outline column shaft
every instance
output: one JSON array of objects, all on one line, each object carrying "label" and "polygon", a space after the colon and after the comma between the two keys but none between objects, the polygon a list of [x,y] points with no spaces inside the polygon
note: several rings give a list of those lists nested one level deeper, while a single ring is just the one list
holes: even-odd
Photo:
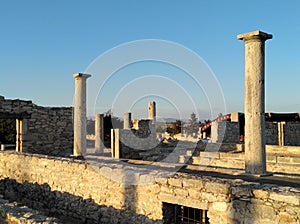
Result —
[{"label": "column shaft", "polygon": [[103,119],[104,115],[102,114],[96,114],[95,119],[95,152],[98,153],[104,153],[104,123]]},{"label": "column shaft", "polygon": [[150,101],[148,105],[148,119],[152,120],[152,124],[155,124],[156,122],[156,103],[154,101]]},{"label": "column shaft", "polygon": [[246,173],[253,174],[262,175],[266,173],[266,163],[265,140],[265,80],[265,40],[272,38],[272,35],[264,33],[260,31],[253,32],[239,35],[237,37],[245,42],[245,89],[244,102],[245,124],[245,157]]},{"label": "column shaft", "polygon": [[73,75],[75,79],[75,83],[74,116],[74,145],[73,156],[85,156],[86,154],[86,80],[92,75],[78,73]]},{"label": "column shaft", "polygon": [[127,129],[127,130],[131,129],[131,113],[129,112],[125,112],[124,115],[124,120],[123,129]]}]

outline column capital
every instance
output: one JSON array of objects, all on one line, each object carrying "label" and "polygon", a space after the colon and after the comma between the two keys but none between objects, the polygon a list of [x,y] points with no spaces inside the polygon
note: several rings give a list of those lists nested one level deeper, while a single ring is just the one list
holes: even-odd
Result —
[{"label": "column capital", "polygon": [[89,74],[80,73],[76,73],[74,74],[73,75],[73,76],[75,79],[80,78],[86,78],[86,79],[92,76]]},{"label": "column capital", "polygon": [[260,40],[264,41],[270,39],[272,39],[272,34],[269,34],[258,30],[256,31],[250,32],[237,35],[237,39],[245,41],[245,42],[251,40]]}]

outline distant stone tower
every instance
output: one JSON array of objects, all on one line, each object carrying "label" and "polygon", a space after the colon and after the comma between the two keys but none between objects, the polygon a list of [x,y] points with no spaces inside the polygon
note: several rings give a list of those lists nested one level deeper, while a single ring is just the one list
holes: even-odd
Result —
[{"label": "distant stone tower", "polygon": [[156,122],[156,103],[154,101],[150,101],[148,105],[148,119],[151,120],[152,120],[152,124],[155,124]]}]

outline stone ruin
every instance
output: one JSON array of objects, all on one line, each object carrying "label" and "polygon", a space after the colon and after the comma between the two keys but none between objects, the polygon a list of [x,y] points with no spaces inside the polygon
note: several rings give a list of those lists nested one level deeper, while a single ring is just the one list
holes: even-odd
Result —
[{"label": "stone ruin", "polygon": [[[245,107],[245,145],[216,143],[208,144],[209,150],[200,152],[199,164],[180,164],[139,161],[128,159],[115,159],[120,157],[120,150],[111,153],[116,158],[109,158],[87,153],[86,148],[86,130],[80,126],[86,124],[85,92],[86,79],[90,76],[85,74],[75,74],[74,143],[72,158],[52,157],[42,155],[4,151],[0,152],[0,193],[5,198],[0,200],[0,217],[25,223],[68,223],[103,223],[116,224],[139,223],[158,224],[189,223],[300,223],[300,189],[298,173],[293,174],[286,170],[286,163],[294,162],[294,169],[299,169],[300,165],[299,157],[292,157],[280,156],[279,150],[291,150],[295,148],[279,148],[276,155],[268,158],[267,153],[269,149],[265,146],[264,99],[264,42],[272,36],[263,32],[257,31],[237,36],[246,43],[246,60],[245,69],[246,82]],[[151,113],[153,119],[138,122],[137,127],[142,129],[136,133],[148,135],[149,131],[146,127],[151,127],[150,123],[155,124],[155,113]],[[96,127],[97,141],[101,141],[101,116],[95,116],[98,121]],[[131,129],[131,115],[127,114],[127,118],[123,130],[133,133]],[[117,144],[122,136],[119,130],[113,130],[114,138],[113,144]],[[270,170],[266,161],[273,162],[274,177],[266,176]],[[193,157],[193,152],[185,147],[186,156]],[[101,152],[102,148],[101,144],[96,144],[97,150]],[[216,151],[220,147],[229,153]],[[254,101],[248,102],[251,97],[255,97]],[[203,167],[205,160],[208,165]],[[256,126],[256,130],[249,127]],[[37,209],[41,213],[34,213]],[[220,168],[221,163],[226,165]],[[252,82],[260,84],[255,86]],[[299,156],[299,150],[295,153]],[[281,170],[277,168],[282,165]]]},{"label": "stone ruin", "polygon": [[[45,107],[39,106],[29,101],[16,99],[14,100],[6,99],[2,96],[0,96],[0,118],[4,119],[11,118],[16,120],[16,143],[14,146],[17,152],[25,152],[59,156],[67,156],[72,153],[73,143],[73,123],[72,119],[73,107]],[[5,145],[2,145],[2,149],[5,150]]]},{"label": "stone ruin", "polygon": [[[265,113],[265,140],[267,145],[290,146],[300,146],[300,122],[299,113]],[[227,119],[223,120],[218,118],[211,122],[210,126],[211,130],[210,137],[210,141],[214,143],[234,143],[238,144],[244,141],[244,126],[245,122],[243,113],[233,112],[233,113],[225,115]],[[205,132],[208,128],[208,126],[205,126]]]}]

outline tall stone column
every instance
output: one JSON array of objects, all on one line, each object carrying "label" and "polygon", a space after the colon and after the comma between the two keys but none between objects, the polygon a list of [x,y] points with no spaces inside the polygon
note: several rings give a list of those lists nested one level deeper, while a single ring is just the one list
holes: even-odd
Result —
[{"label": "tall stone column", "polygon": [[103,119],[104,115],[102,114],[96,114],[95,119],[95,152],[98,153],[104,153],[104,123]]},{"label": "tall stone column", "polygon": [[155,124],[156,122],[156,103],[154,101],[150,101],[148,104],[148,119],[151,120],[152,120],[152,124]]},{"label": "tall stone column", "polygon": [[91,77],[91,75],[87,74],[78,73],[73,75],[73,76],[75,80],[75,86],[74,119],[74,143],[73,156],[79,157],[81,156],[85,156],[86,154],[86,82],[87,78]]},{"label": "tall stone column", "polygon": [[23,143],[22,135],[23,123],[21,119],[16,119],[16,152],[22,152],[22,148],[24,147],[22,147]]},{"label": "tall stone column", "polygon": [[124,115],[124,120],[123,129],[127,129],[127,130],[131,129],[131,113],[129,112],[125,112]]},{"label": "tall stone column", "polygon": [[245,42],[245,85],[244,102],[245,124],[245,172],[254,175],[266,175],[266,161],[265,138],[265,83],[265,41],[272,38],[272,35],[259,31],[256,31],[238,35],[237,38]]}]

